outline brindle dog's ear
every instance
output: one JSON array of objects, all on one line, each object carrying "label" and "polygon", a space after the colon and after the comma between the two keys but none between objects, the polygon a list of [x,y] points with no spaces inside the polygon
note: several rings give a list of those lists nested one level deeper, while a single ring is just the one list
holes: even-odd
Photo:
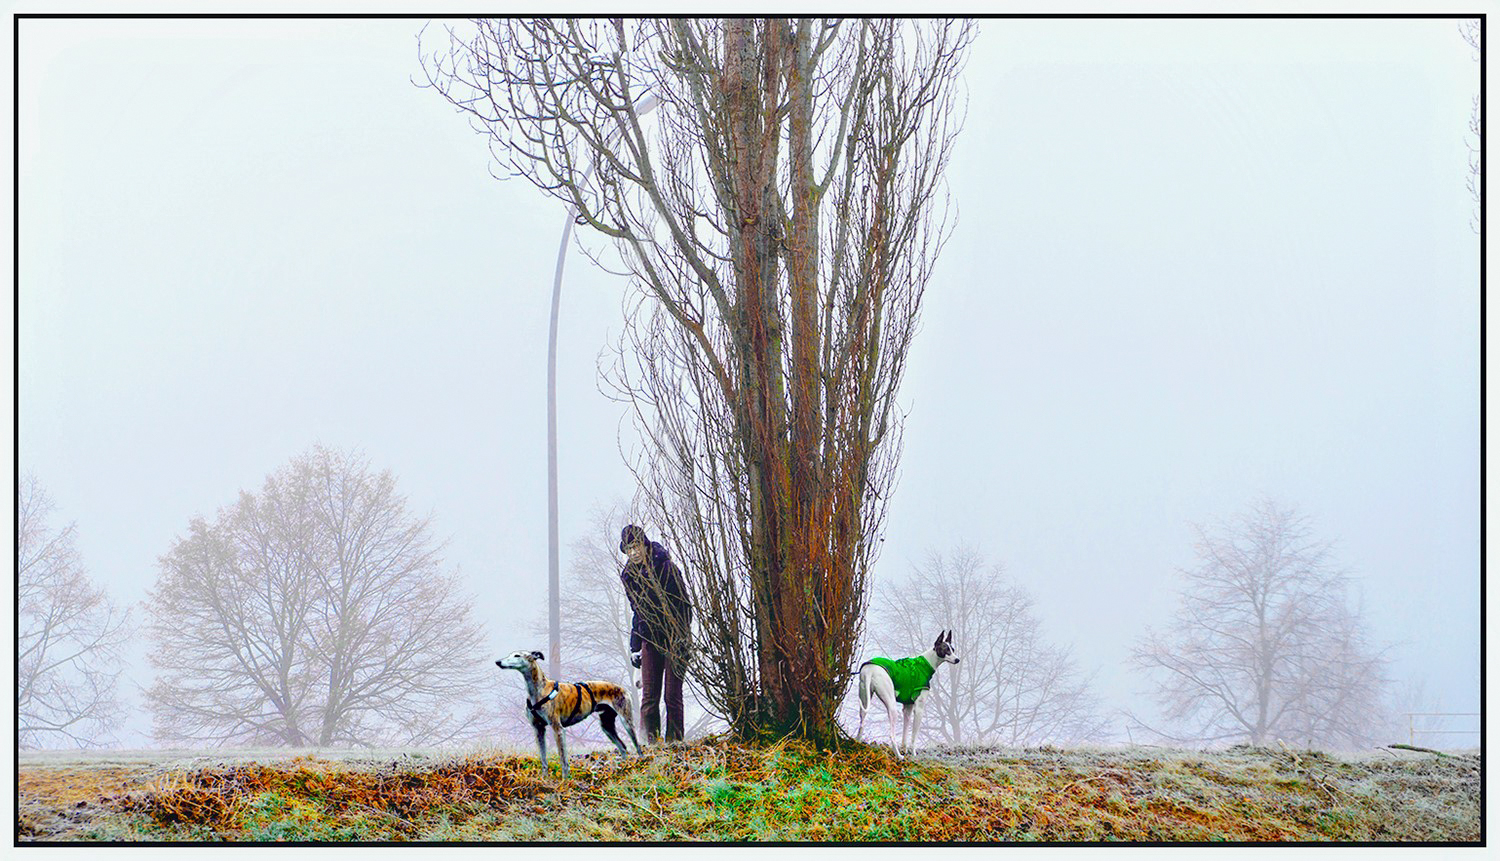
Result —
[{"label": "brindle dog's ear", "polygon": [[536,660],[545,660],[545,657],[542,652],[538,651],[531,651],[531,657]]}]

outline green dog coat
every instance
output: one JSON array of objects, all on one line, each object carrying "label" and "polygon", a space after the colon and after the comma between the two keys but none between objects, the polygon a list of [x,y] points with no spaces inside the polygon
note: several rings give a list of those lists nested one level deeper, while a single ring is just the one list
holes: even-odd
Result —
[{"label": "green dog coat", "polygon": [[936,668],[923,656],[919,655],[896,660],[883,657],[875,657],[866,662],[884,668],[893,681],[898,702],[905,704],[913,704],[920,693],[928,688]]}]

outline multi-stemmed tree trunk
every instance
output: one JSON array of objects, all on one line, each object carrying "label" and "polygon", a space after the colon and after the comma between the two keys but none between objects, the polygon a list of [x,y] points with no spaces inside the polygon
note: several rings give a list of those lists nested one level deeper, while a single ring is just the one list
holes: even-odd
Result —
[{"label": "multi-stemmed tree trunk", "polygon": [[[450,29],[444,50],[423,56],[429,82],[491,139],[498,159],[578,211],[578,221],[611,238],[647,302],[632,314],[615,380],[635,408],[643,438],[643,502],[684,567],[696,608],[692,670],[721,714],[741,733],[790,732],[831,742],[866,601],[865,575],[872,561],[899,445],[895,397],[923,290],[948,226],[932,212],[956,129],[954,86],[971,28],[952,21],[782,19],[511,20]],[[649,95],[657,106],[648,127],[638,106]]]}]

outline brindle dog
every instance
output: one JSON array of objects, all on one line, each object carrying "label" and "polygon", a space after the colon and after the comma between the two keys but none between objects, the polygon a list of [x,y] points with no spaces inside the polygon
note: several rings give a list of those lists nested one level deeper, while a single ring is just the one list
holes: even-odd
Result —
[{"label": "brindle dog", "polygon": [[535,730],[542,769],[546,769],[546,729],[549,723],[554,732],[559,753],[562,777],[567,778],[569,773],[563,728],[577,723],[598,712],[601,727],[623,756],[629,752],[617,733],[615,720],[617,713],[624,716],[625,727],[638,754],[643,753],[633,726],[634,718],[629,698],[622,687],[611,682],[594,680],[568,683],[548,679],[538,663],[545,658],[540,651],[518,651],[496,661],[498,667],[519,670],[526,682],[528,715]]}]

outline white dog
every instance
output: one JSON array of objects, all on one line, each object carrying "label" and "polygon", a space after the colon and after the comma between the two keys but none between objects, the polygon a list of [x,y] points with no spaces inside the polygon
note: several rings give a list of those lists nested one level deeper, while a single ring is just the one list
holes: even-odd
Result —
[{"label": "white dog", "polygon": [[[904,748],[908,756],[913,752],[922,709],[920,694],[927,689],[936,670],[942,663],[958,664],[960,660],[952,647],[950,630],[939,635],[932,649],[920,655],[898,660],[877,657],[863,663],[858,671],[860,706],[859,721],[856,738],[862,735],[863,724],[871,693],[882,702],[890,719],[891,743],[899,759]],[[896,744],[896,702],[902,705],[901,744]]]}]

